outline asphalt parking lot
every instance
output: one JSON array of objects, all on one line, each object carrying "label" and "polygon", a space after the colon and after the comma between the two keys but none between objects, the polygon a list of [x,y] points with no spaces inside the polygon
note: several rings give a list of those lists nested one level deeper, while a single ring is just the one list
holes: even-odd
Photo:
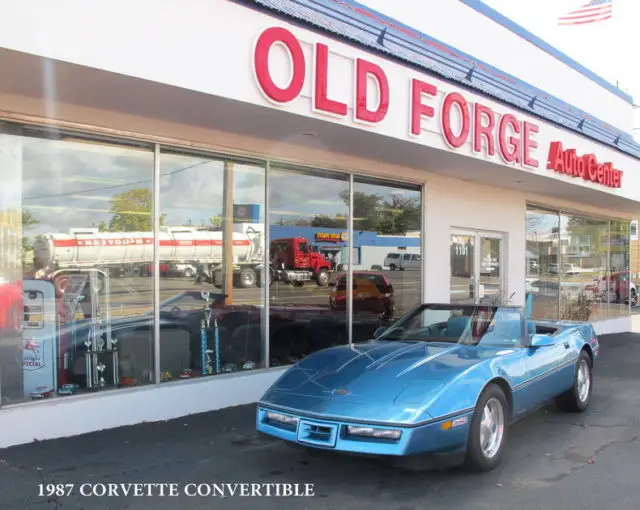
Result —
[{"label": "asphalt parking lot", "polygon": [[[254,433],[253,406],[245,406],[163,423],[148,424],[0,450],[0,507],[4,510],[47,509],[203,509],[218,508],[241,509],[386,509],[403,510],[426,509],[565,510],[580,509],[640,509],[640,487],[637,482],[640,462],[640,335],[628,334],[602,337],[602,356],[596,372],[591,408],[582,415],[562,414],[551,405],[511,428],[509,451],[504,463],[493,472],[478,476],[455,469],[439,472],[405,472],[372,460],[326,455],[311,457]],[[313,484],[314,496],[301,498],[251,497],[82,497],[77,490],[82,483],[136,483],[177,483],[181,488],[190,483],[283,482]],[[38,495],[41,483],[73,484],[72,495],[50,498]]]}]

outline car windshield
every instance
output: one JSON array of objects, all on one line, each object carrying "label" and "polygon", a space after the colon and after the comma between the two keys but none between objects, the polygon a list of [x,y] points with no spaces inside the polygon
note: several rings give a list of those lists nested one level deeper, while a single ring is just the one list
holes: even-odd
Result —
[{"label": "car windshield", "polygon": [[520,346],[523,333],[523,313],[520,308],[512,307],[488,306],[425,305],[410,313],[399,321],[378,337],[379,340],[398,341],[418,341],[455,343],[467,345]]}]

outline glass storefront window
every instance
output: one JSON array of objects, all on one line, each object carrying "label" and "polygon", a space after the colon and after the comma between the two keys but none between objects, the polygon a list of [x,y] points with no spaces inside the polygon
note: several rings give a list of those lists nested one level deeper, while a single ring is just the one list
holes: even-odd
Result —
[{"label": "glass storefront window", "polygon": [[347,269],[349,261],[348,217],[349,211],[349,180],[348,175],[277,167],[272,166],[270,176],[270,203],[269,290],[270,366],[290,364],[313,352],[330,346],[349,343],[345,300],[346,290],[340,282]]},{"label": "glass storefront window", "polygon": [[631,306],[637,305],[637,292],[630,269],[631,222],[622,220],[612,220],[544,210],[530,207],[527,213],[527,292],[534,294],[533,318],[585,321],[595,321],[629,315]]},{"label": "glass storefront window", "polygon": [[160,277],[160,354],[161,380],[165,381],[253,369],[264,367],[263,295],[265,228],[265,170],[263,166],[191,154],[163,151],[160,157]]},{"label": "glass storefront window", "polygon": [[353,263],[353,342],[370,340],[375,329],[399,318],[421,302],[422,278],[422,253],[421,246],[422,208],[420,188],[379,180],[356,177],[354,181],[353,202],[353,245],[358,254]]},{"label": "glass storefront window", "polygon": [[630,221],[611,220],[610,225],[609,256],[609,271],[608,276],[609,298],[609,317],[625,316],[630,313],[629,307],[636,307],[638,299],[638,293],[631,272],[631,257],[630,240],[631,236]]},{"label": "glass storefront window", "polygon": [[526,292],[533,296],[532,319],[558,319],[560,279],[559,267],[560,223],[559,213],[531,208],[527,211],[526,230],[526,278],[525,282]]},{"label": "glass storefront window", "polygon": [[[204,153],[162,148],[156,163],[154,146],[4,124],[0,125],[0,317],[0,378],[1,404],[61,397],[68,395],[289,364],[321,348],[368,340],[380,325],[387,325],[421,302],[422,285],[421,219],[421,187],[337,173],[272,165],[268,198],[266,164],[227,159]],[[346,291],[350,273],[353,277],[353,289]],[[160,190],[156,206],[154,183]],[[157,167],[159,182],[153,182]]]},{"label": "glass storefront window", "polygon": [[609,221],[605,219],[590,218],[583,216],[562,214],[561,219],[560,237],[562,245],[562,265],[560,275],[560,318],[567,320],[601,320],[607,318],[607,304],[611,301],[608,278]]},{"label": "glass storefront window", "polygon": [[152,216],[153,212],[153,154],[151,146],[136,146],[57,133],[50,138],[38,130],[18,129],[1,134],[3,150],[14,155],[11,169],[18,177],[21,191],[19,243],[22,282],[9,275],[7,284],[16,291],[2,294],[11,301],[8,308],[21,310],[21,325],[10,342],[16,348],[2,352],[2,398],[4,403],[119,387],[146,384],[153,381],[153,285],[151,275],[153,248]]}]

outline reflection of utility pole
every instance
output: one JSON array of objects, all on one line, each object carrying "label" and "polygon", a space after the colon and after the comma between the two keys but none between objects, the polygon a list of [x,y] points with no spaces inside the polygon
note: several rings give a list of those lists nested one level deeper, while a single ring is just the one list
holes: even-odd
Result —
[{"label": "reflection of utility pole", "polygon": [[233,188],[234,184],[233,179],[233,163],[226,161],[224,165],[223,198],[223,248],[222,285],[223,293],[229,297],[225,297],[225,304],[233,304]]}]

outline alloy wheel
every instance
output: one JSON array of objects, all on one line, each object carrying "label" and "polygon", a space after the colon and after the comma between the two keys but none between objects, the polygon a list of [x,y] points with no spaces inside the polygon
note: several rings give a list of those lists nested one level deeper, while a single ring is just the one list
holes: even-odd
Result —
[{"label": "alloy wheel", "polygon": [[497,398],[493,397],[487,401],[484,408],[482,418],[480,425],[480,445],[483,453],[486,458],[490,459],[496,456],[500,449],[504,433],[505,422],[504,417],[504,410],[501,402]]}]

